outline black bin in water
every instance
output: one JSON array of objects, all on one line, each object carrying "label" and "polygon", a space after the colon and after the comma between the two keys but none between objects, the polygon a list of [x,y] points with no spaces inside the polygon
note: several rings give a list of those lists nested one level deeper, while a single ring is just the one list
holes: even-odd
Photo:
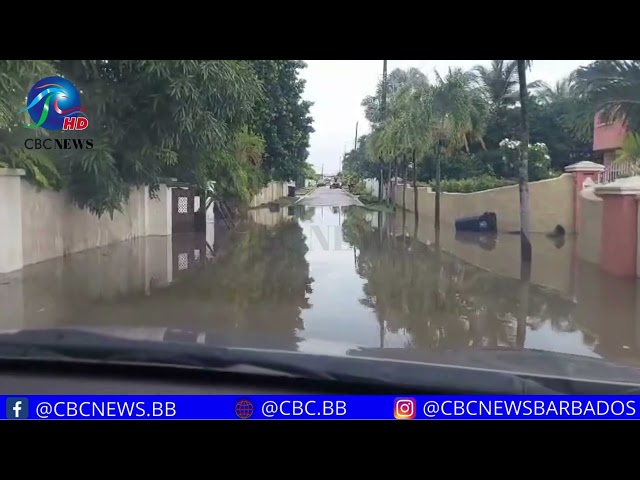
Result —
[{"label": "black bin in water", "polygon": [[457,231],[480,232],[497,232],[497,215],[493,212],[486,212],[479,216],[465,217],[455,220],[455,227]]},{"label": "black bin in water", "polygon": [[288,186],[288,197],[295,197],[295,186]]}]

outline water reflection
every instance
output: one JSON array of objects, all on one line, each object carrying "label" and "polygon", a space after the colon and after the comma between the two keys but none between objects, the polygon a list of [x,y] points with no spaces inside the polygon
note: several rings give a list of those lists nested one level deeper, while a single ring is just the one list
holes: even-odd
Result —
[{"label": "water reflection", "polygon": [[459,234],[444,226],[437,238],[429,221],[414,222],[414,215],[386,215],[356,207],[313,207],[293,206],[280,209],[255,209],[232,232],[220,227],[211,238],[199,235],[144,238],[27,267],[23,271],[0,277],[0,329],[51,327],[63,325],[98,326],[160,327],[237,333],[271,341],[269,345],[340,354],[355,346],[429,350],[480,348],[521,348],[549,350],[639,364],[640,331],[637,316],[637,283],[606,276],[595,266],[575,260],[573,239],[531,238],[535,254],[530,283],[519,280],[519,240],[516,236]]},{"label": "water reflection", "polygon": [[[255,222],[239,225],[236,231],[229,234],[226,244],[219,250],[217,261],[205,269],[194,272],[182,281],[177,282],[157,295],[149,296],[130,296],[119,303],[118,310],[128,310],[130,321],[134,322],[136,312],[142,312],[152,317],[144,321],[145,325],[168,326],[180,326],[184,328],[247,332],[277,337],[281,347],[294,348],[298,340],[297,332],[303,329],[301,311],[309,307],[307,297],[312,291],[308,263],[304,260],[307,249],[298,223],[294,220],[281,219],[273,225],[266,226]],[[107,309],[103,315],[94,315],[91,322],[112,323],[111,312]]]},{"label": "water reflection", "polygon": [[[534,250],[539,261],[534,263],[531,282],[519,281],[518,238],[513,236],[475,237],[457,234],[443,229],[437,243],[434,231],[412,223],[410,215],[401,223],[402,214],[388,220],[390,225],[374,228],[364,215],[353,213],[345,223],[345,231],[353,243],[359,247],[358,270],[366,281],[363,303],[377,310],[386,321],[390,332],[406,331],[409,336],[408,345],[422,349],[482,347],[532,348],[591,356],[600,356],[616,361],[636,362],[639,347],[636,299],[637,282],[608,277],[595,266],[576,261],[568,239],[563,246],[544,236],[534,239]],[[462,260],[461,255],[472,259],[487,267],[482,268]]]}]

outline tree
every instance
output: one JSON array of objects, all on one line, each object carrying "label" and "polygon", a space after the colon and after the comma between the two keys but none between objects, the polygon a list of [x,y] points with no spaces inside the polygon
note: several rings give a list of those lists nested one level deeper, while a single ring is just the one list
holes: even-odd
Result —
[{"label": "tree", "polygon": [[365,134],[359,137],[357,149],[347,152],[344,158],[343,167],[343,171],[353,175],[359,180],[370,178],[375,178],[378,172],[377,167],[369,155],[368,146],[368,140],[369,136]]},{"label": "tree", "polygon": [[[0,60],[0,167],[20,168],[26,171],[28,179],[32,180],[38,186],[46,188],[59,188],[62,180],[59,170],[50,155],[43,151],[29,150],[24,149],[24,140],[34,134],[41,136],[43,131],[34,132],[21,129],[19,123],[20,119],[15,114],[24,107],[24,99],[30,86],[42,78],[56,74],[56,69],[51,61],[41,60]],[[25,122],[30,120],[25,112],[22,117]]]},{"label": "tree", "polygon": [[436,172],[435,226],[438,230],[440,226],[440,189],[442,156],[453,152],[463,147],[468,149],[468,138],[481,139],[486,127],[485,110],[481,108],[476,93],[470,86],[470,76],[460,69],[450,69],[444,78],[436,74],[436,86],[432,97],[433,105],[433,115],[429,127],[432,131],[435,149]]},{"label": "tree", "polygon": [[[216,180],[218,191],[245,201],[270,179],[289,179],[305,170],[311,119],[308,114],[310,104],[300,98],[305,83],[297,77],[298,71],[305,64],[295,61],[254,62],[227,60],[218,61],[122,60],[55,60],[34,62],[0,61],[0,165],[25,168],[30,178],[45,187],[66,188],[77,205],[99,215],[119,210],[127,198],[130,185],[148,185],[153,195],[163,177],[173,177],[205,188],[210,180]],[[17,117],[16,113],[24,103],[24,94],[40,77],[58,75],[69,79],[81,92],[83,105],[89,113],[89,128],[75,136],[94,139],[94,148],[87,150],[25,152],[22,146],[26,136],[61,137],[61,132],[38,129],[27,132],[19,126],[30,119]]]},{"label": "tree", "polygon": [[149,61],[111,60],[107,61],[58,61],[58,67],[83,93],[83,103],[91,114],[91,124],[97,126],[88,133],[94,138],[94,150],[69,152],[66,157],[70,178],[67,186],[77,204],[99,215],[118,210],[127,197],[129,185],[149,185],[153,193],[162,176],[172,176],[204,187],[217,162],[231,154],[236,134],[244,128],[251,117],[254,105],[261,97],[260,83],[249,64],[243,61]]},{"label": "tree", "polygon": [[552,87],[546,84],[542,84],[541,88],[531,91],[528,113],[530,124],[530,143],[535,144],[541,142],[547,145],[551,159],[551,167],[557,170],[562,170],[567,165],[592,158],[593,128],[593,117],[586,112],[584,103],[572,90],[572,83],[571,76],[559,81]]},{"label": "tree", "polygon": [[264,137],[266,144],[266,153],[264,163],[264,169],[270,179],[287,181],[295,179],[303,173],[308,156],[309,136],[314,131],[309,113],[312,103],[301,99],[306,81],[299,78],[299,70],[306,68],[306,63],[296,60],[255,60],[250,62],[263,87],[264,95],[255,108],[255,116],[252,125],[257,133]]},{"label": "tree", "polygon": [[[378,83],[375,94],[365,97],[361,103],[365,110],[365,116],[372,126],[372,129],[381,127],[386,114],[387,104],[391,104],[393,98],[405,85],[409,85],[413,87],[419,87],[427,85],[428,81],[426,75],[416,68],[411,68],[405,71],[401,69],[394,69],[388,76],[388,78],[384,78]],[[384,178],[384,165],[383,158],[379,158],[374,161],[379,162],[379,181],[379,200],[381,200],[381,193],[383,188]],[[385,60],[384,72],[386,73],[386,62]]]},{"label": "tree", "polygon": [[573,91],[590,105],[592,114],[598,113],[602,114],[602,120],[606,122],[618,120],[623,120],[631,131],[640,131],[640,60],[598,60],[587,66],[578,68],[575,73],[575,82],[573,86]]},{"label": "tree", "polygon": [[[387,101],[390,103],[397,92],[405,85],[410,85],[417,87],[426,85],[428,82],[426,75],[417,68],[411,68],[404,70],[397,68],[389,73],[387,81]],[[382,102],[383,82],[379,81],[374,95],[370,95],[364,98],[361,103],[365,110],[364,114],[369,123],[376,126],[382,122]]]},{"label": "tree", "polygon": [[518,182],[519,188],[520,210],[521,227],[520,231],[521,247],[521,263],[530,265],[532,258],[532,250],[530,238],[529,200],[528,181],[529,132],[528,103],[528,87],[526,81],[526,70],[530,65],[530,61],[526,60],[517,60],[519,82],[520,96],[521,132],[521,158]]},{"label": "tree", "polygon": [[[517,106],[519,99],[519,86],[517,66],[517,60],[492,60],[491,66],[478,65],[471,70],[468,75],[483,103],[486,109],[486,140],[489,148],[497,148],[499,142],[505,138],[512,138],[520,131],[517,127],[519,120]],[[529,89],[537,88],[542,84],[538,81],[529,83]]]},{"label": "tree", "polygon": [[478,86],[484,100],[488,106],[492,114],[496,114],[516,104],[518,95],[517,64],[515,60],[492,60],[491,66],[487,67],[482,65],[477,65],[472,71],[474,81]]}]

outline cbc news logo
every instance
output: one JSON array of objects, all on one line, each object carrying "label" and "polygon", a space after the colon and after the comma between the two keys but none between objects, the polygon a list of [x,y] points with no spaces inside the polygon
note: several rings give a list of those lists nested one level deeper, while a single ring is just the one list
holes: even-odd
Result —
[{"label": "cbc news logo", "polygon": [[396,398],[394,402],[394,417],[397,419],[414,419],[416,415],[416,403],[415,399],[411,398]]}]

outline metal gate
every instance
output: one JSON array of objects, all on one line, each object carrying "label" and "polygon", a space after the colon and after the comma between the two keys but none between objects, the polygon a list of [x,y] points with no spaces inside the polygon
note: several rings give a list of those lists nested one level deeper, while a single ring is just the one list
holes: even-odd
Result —
[{"label": "metal gate", "polygon": [[195,231],[194,198],[194,190],[190,188],[172,188],[172,233],[187,233]]},{"label": "metal gate", "polygon": [[175,235],[172,240],[173,272],[173,279],[175,280],[191,273],[196,269],[203,268],[211,257],[208,251],[208,246],[204,235],[193,233],[191,234]]}]

